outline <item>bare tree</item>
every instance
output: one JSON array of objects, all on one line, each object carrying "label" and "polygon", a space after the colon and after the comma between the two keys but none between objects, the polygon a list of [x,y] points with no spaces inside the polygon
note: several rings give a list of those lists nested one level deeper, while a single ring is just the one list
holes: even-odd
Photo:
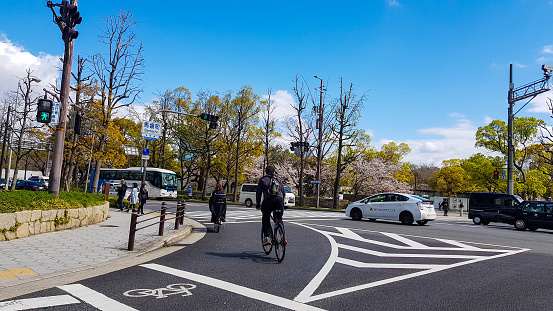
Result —
[{"label": "bare tree", "polygon": [[[24,142],[25,138],[29,138],[29,130],[31,126],[29,118],[32,109],[31,107],[31,103],[36,101],[37,97],[32,95],[32,82],[40,82],[40,80],[32,76],[32,71],[28,68],[26,78],[20,79],[20,84],[19,82],[15,100],[15,105],[20,107],[20,109],[16,109],[16,121],[19,127],[17,131],[13,131],[17,138],[15,146],[10,146],[15,155],[15,163],[14,168],[13,181],[10,189],[15,191],[16,182],[18,178],[19,165],[22,159],[30,153],[32,149],[24,146]],[[19,102],[19,95],[22,95],[22,103]]]},{"label": "bare tree", "polygon": [[353,84],[350,84],[349,88],[345,89],[343,85],[343,79],[340,77],[340,96],[335,103],[333,110],[333,115],[336,120],[332,127],[332,131],[336,138],[338,144],[336,152],[337,153],[336,166],[336,173],[334,182],[333,197],[333,206],[336,210],[338,207],[340,184],[341,173],[362,154],[362,150],[358,148],[356,142],[360,136],[361,132],[356,128],[358,120],[360,116],[360,112],[365,100],[365,95],[358,97],[353,92]]},{"label": "bare tree", "polygon": [[293,89],[297,102],[297,106],[293,105],[294,115],[293,117],[287,120],[287,126],[289,134],[293,137],[294,142],[299,142],[299,152],[300,160],[299,171],[298,194],[300,198],[300,206],[304,206],[304,193],[303,189],[304,181],[304,177],[305,157],[307,154],[307,150],[303,148],[303,144],[308,143],[310,138],[310,133],[314,132],[309,126],[309,120],[308,122],[309,115],[305,116],[305,112],[310,94],[305,91],[306,84],[305,80],[300,81],[299,75],[296,75]]},{"label": "bare tree", "polygon": [[[94,55],[92,59],[94,75],[98,83],[99,109],[100,109],[101,125],[98,135],[99,145],[95,167],[95,171],[99,172],[104,160],[103,153],[108,136],[108,127],[115,111],[122,107],[132,105],[141,93],[140,82],[144,67],[143,50],[142,43],[135,47],[137,39],[133,29],[137,24],[130,12],[121,10],[118,15],[106,19],[106,30],[100,37],[100,42],[108,46],[108,53]],[[93,183],[93,192],[97,192],[99,174],[95,173]]]},{"label": "bare tree", "polygon": [[280,135],[277,131],[277,126],[278,119],[274,115],[275,107],[274,103],[271,99],[272,89],[268,89],[268,96],[267,100],[261,102],[262,120],[263,138],[264,160],[262,170],[265,171],[265,167],[275,161],[271,161],[271,151],[274,145],[274,139]]}]

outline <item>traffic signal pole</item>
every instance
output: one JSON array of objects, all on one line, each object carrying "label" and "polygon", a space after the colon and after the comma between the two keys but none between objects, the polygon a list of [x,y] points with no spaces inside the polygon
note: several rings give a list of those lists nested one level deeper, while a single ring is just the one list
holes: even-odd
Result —
[{"label": "traffic signal pole", "polygon": [[[514,164],[515,150],[513,129],[514,125],[514,116],[532,100],[539,94],[549,91],[547,83],[550,78],[553,67],[544,64],[541,69],[544,71],[544,78],[524,85],[515,89],[513,81],[513,67],[510,63],[510,78],[508,96],[508,135],[507,139],[508,147],[507,154],[508,158],[507,163],[507,169],[508,191],[509,194],[514,194]],[[519,100],[530,98],[526,104],[521,107],[518,111],[513,113],[514,104]]]},{"label": "traffic signal pole", "polygon": [[[70,89],[71,75],[72,61],[74,45],[74,40],[71,39],[67,40],[64,39],[65,46],[60,93],[60,106],[59,121],[55,133],[55,140],[53,150],[52,165],[49,178],[49,183],[48,192],[59,196],[59,192],[61,179],[61,173],[63,158],[64,146],[66,130],[67,115]],[[71,0],[71,4],[77,6],[79,0]],[[56,22],[62,31],[64,30],[60,21]]]}]

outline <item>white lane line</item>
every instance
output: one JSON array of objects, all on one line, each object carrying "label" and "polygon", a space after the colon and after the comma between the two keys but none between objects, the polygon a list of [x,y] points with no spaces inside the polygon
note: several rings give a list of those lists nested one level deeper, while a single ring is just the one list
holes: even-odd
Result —
[{"label": "white lane line", "polygon": [[285,308],[293,310],[316,310],[320,311],[325,309],[317,308],[306,304],[280,297],[256,290],[206,276],[201,275],[157,264],[144,264],[139,266],[157,271],[188,279],[197,282],[221,289],[237,294]]},{"label": "white lane line", "polygon": [[137,310],[119,302],[108,297],[100,293],[88,288],[83,285],[79,284],[71,284],[69,285],[57,286],[61,289],[76,297],[93,306],[101,310],[106,311],[137,311]]},{"label": "white lane line", "polygon": [[452,240],[444,239],[437,238],[436,240],[453,245],[459,247],[463,249],[470,250],[478,250],[481,249],[474,246],[468,245],[461,242]]},{"label": "white lane line", "polygon": [[380,233],[400,242],[406,244],[412,248],[419,249],[428,249],[429,247],[421,243],[412,240],[394,233],[390,233],[382,232]]},{"label": "white lane line", "polygon": [[321,231],[299,223],[294,223],[296,224],[310,229],[320,233],[324,235],[329,241],[331,246],[331,252],[329,257],[324,265],[314,278],[310,282],[294,299],[296,301],[303,302],[307,302],[314,293],[318,288],[329,273],[333,267],[335,263],[338,258],[338,253],[339,251],[337,242],[329,235],[325,231]]},{"label": "white lane line", "polygon": [[74,298],[69,295],[56,295],[58,296],[53,296],[32,298],[15,300],[10,301],[0,302],[0,311],[7,311],[26,310],[31,309],[51,307],[72,304],[77,304],[82,302]]},{"label": "white lane line", "polygon": [[429,264],[397,264],[375,263],[367,263],[354,260],[347,259],[339,257],[336,262],[339,263],[355,267],[362,268],[387,269],[409,269],[418,270],[439,269],[443,269],[449,267],[449,265]]},{"label": "white lane line", "polygon": [[480,258],[483,256],[473,255],[465,255],[443,254],[420,254],[398,253],[385,253],[368,249],[366,249],[349,245],[338,243],[338,247],[340,248],[349,250],[380,257],[408,258],[436,258],[459,259],[473,259]]}]

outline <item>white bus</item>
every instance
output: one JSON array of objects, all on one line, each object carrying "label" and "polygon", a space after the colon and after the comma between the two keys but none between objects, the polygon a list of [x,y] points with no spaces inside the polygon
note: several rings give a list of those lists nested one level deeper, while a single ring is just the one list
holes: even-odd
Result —
[{"label": "white bus", "polygon": [[[149,198],[177,198],[177,177],[175,172],[166,169],[152,168],[148,167],[146,170],[146,186]],[[100,170],[98,186],[99,192],[101,192],[102,184],[110,182],[112,185],[112,189],[120,185],[120,180],[124,179],[129,188],[135,183],[137,183],[139,188],[142,181],[142,173],[140,167],[132,167],[125,169],[113,169],[103,168]],[[92,182],[94,177],[94,171],[89,180]],[[116,194],[110,190],[110,195],[116,196]]]}]

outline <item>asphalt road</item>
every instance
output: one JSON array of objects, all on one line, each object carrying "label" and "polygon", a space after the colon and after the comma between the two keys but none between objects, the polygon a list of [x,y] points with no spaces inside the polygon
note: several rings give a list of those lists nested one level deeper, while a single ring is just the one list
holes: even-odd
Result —
[{"label": "asphalt road", "polygon": [[403,226],[399,222],[377,221],[353,221],[344,217],[344,213],[294,210],[286,210],[284,218],[288,243],[285,260],[279,264],[273,253],[265,256],[260,245],[260,212],[250,208],[230,207],[227,215],[228,221],[218,234],[213,231],[206,205],[188,204],[186,216],[206,224],[207,231],[203,237],[192,244],[182,243],[177,251],[144,264],[62,286],[11,299],[12,302],[32,298],[50,301],[52,306],[42,310],[260,310],[441,310],[551,310],[553,303],[553,231],[544,230],[520,232],[507,225],[477,226],[467,222],[439,220],[424,226]]}]

